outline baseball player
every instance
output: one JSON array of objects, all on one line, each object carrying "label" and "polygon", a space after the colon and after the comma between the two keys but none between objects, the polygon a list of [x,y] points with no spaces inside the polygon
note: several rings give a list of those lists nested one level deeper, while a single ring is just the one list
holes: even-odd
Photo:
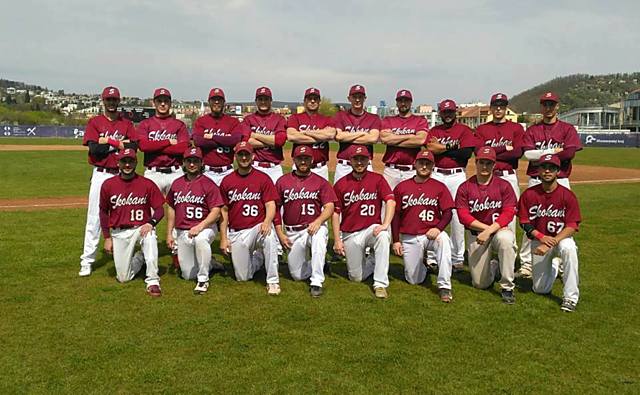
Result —
[{"label": "baseball player", "polygon": [[171,92],[165,88],[157,88],[153,94],[153,103],[157,113],[152,117],[144,120],[139,124],[137,130],[139,148],[144,154],[145,177],[153,181],[158,186],[162,193],[166,195],[174,180],[183,175],[181,164],[182,160],[181,156],[189,146],[189,134],[184,123],[171,115]]},{"label": "baseball player", "polygon": [[[339,149],[337,155],[337,162],[334,177],[334,184],[341,178],[352,171],[349,155],[347,150],[352,144],[365,145],[368,151],[370,160],[373,160],[373,144],[378,143],[381,126],[381,120],[377,115],[367,112],[364,105],[366,98],[366,94],[364,86],[360,85],[352,85],[349,90],[348,99],[352,107],[348,110],[338,112],[334,117],[334,122],[336,129],[336,133],[335,140],[339,142]],[[368,171],[374,171],[369,163]]]},{"label": "baseball player", "polygon": [[[172,249],[177,247],[181,274],[184,279],[197,281],[194,293],[199,294],[206,293],[209,287],[209,274],[212,268],[211,244],[216,236],[216,222],[220,216],[221,208],[224,204],[217,185],[209,178],[202,174],[202,160],[203,156],[200,148],[195,147],[186,149],[183,155],[184,161],[185,175],[174,181],[167,196],[168,209],[167,214],[167,246]],[[174,230],[176,234],[174,239]]]},{"label": "baseball player", "polygon": [[91,178],[88,203],[83,252],[81,259],[79,276],[90,276],[100,240],[100,229],[99,206],[100,190],[104,181],[118,174],[118,164],[115,155],[118,150],[126,148],[137,149],[137,136],[132,122],[122,117],[118,110],[118,106],[120,102],[120,92],[116,87],[111,86],[104,88],[101,95],[104,109],[104,114],[91,118],[86,127],[82,145],[88,146],[88,162],[94,167]]},{"label": "baseball player", "polygon": [[[147,293],[152,296],[157,297],[161,296],[158,269],[158,248],[155,227],[164,215],[164,197],[154,182],[142,176],[138,176],[135,171],[137,163],[136,150],[131,148],[126,148],[118,152],[118,158],[119,176],[110,178],[104,182],[101,188],[99,201],[100,213],[100,224],[104,239],[104,249],[109,253],[113,254],[117,280],[122,282],[131,281],[146,263],[146,276],[145,280]],[[141,245],[141,250],[134,254],[137,243]]]},{"label": "baseball player", "polygon": [[239,127],[240,123],[237,118],[224,114],[225,98],[225,92],[220,88],[212,88],[209,93],[208,101],[211,112],[198,118],[194,124],[192,136],[195,146],[200,147],[203,153],[204,174],[215,182],[219,187],[223,178],[232,173],[234,156],[233,149],[236,144],[243,140],[247,140],[249,137],[242,134]]},{"label": "baseball player", "polygon": [[396,95],[396,104],[400,115],[386,117],[381,120],[380,141],[388,146],[382,159],[385,164],[383,176],[393,190],[401,181],[412,178],[416,173],[413,166],[415,159],[427,136],[428,123],[425,118],[411,113],[412,95],[409,90],[399,90]]},{"label": "baseball player", "polygon": [[567,312],[574,312],[579,299],[579,283],[577,246],[572,236],[577,232],[581,218],[578,202],[574,193],[558,183],[559,175],[562,171],[562,161],[557,155],[545,154],[538,161],[537,173],[541,183],[529,188],[522,194],[519,204],[519,216],[520,224],[526,235],[532,240],[531,245],[533,256],[532,274],[533,280],[533,291],[542,294],[547,294],[551,292],[555,279],[558,275],[559,265],[554,261],[554,257],[560,257],[564,265],[563,277],[563,299],[561,310]]},{"label": "baseball player", "polygon": [[[435,165],[432,177],[446,185],[453,197],[455,197],[459,186],[466,181],[465,171],[468,160],[478,143],[471,129],[467,126],[456,121],[457,116],[456,112],[457,108],[455,101],[448,99],[439,103],[438,108],[443,124],[435,126],[431,129],[425,142],[428,149],[435,155]],[[451,224],[452,255],[453,271],[461,271],[463,266],[465,246],[464,237],[464,226],[460,223],[456,209],[454,209]]]},{"label": "baseball player", "polygon": [[[559,100],[558,96],[552,92],[547,92],[540,97],[541,112],[543,116],[542,121],[529,127],[524,135],[522,144],[525,158],[530,161],[526,172],[529,177],[528,187],[541,183],[537,162],[543,155],[556,154],[561,161],[560,170],[556,181],[565,187],[570,189],[569,177],[572,169],[572,161],[576,152],[582,150],[582,145],[576,128],[571,124],[558,120]],[[521,266],[519,275],[523,277],[531,277],[531,250],[529,238],[523,237],[520,253]]]},{"label": "baseball player", "polygon": [[332,187],[327,180],[311,171],[315,150],[311,146],[299,145],[293,150],[293,158],[296,169],[277,180],[276,187],[282,207],[282,222],[276,225],[276,229],[281,245],[290,250],[288,256],[288,265],[292,277],[295,281],[310,279],[310,294],[314,297],[322,296],[323,290],[325,257],[328,239],[328,228],[326,222],[333,215],[336,197]]},{"label": "baseball player", "polygon": [[440,299],[447,304],[452,300],[451,285],[451,242],[449,236],[444,230],[451,220],[454,202],[446,186],[440,182],[433,179],[431,175],[435,160],[433,154],[426,150],[418,153],[414,161],[416,174],[413,178],[400,182],[394,190],[396,206],[394,218],[392,223],[393,245],[393,250],[395,254],[403,257],[405,277],[410,284],[420,284],[425,280],[427,273],[423,260],[426,251],[434,251],[438,265],[438,274],[437,283]]},{"label": "baseball player", "polygon": [[280,164],[283,159],[283,153],[282,148],[285,143],[287,138],[286,127],[286,120],[280,115],[272,112],[272,91],[267,87],[260,87],[256,90],[255,101],[257,108],[256,112],[245,117],[241,125],[241,132],[250,138],[247,140],[255,150],[253,167],[267,174],[271,179],[274,184],[284,173]]},{"label": "baseball player", "polygon": [[333,119],[318,113],[321,100],[320,91],[316,88],[307,88],[304,94],[304,104],[305,112],[291,115],[287,121],[287,140],[291,141],[294,145],[294,149],[301,144],[310,146],[313,150],[313,163],[311,166],[311,171],[327,180],[329,179],[329,173],[327,165],[329,158],[329,142],[335,138],[336,130],[333,123]]},{"label": "baseball player", "polygon": [[244,141],[237,144],[234,150],[238,168],[232,173],[223,179],[220,189],[225,204],[222,209],[224,214],[221,226],[221,236],[220,247],[224,254],[231,255],[237,281],[249,281],[262,264],[254,252],[258,250],[266,268],[267,290],[269,295],[279,295],[280,291],[278,270],[277,249],[278,242],[273,227],[273,222],[276,212],[278,197],[276,189],[269,176],[262,172],[255,170],[252,166],[254,159],[254,150],[250,143]]},{"label": "baseball player", "polygon": [[[515,235],[508,227],[516,212],[517,200],[515,193],[509,183],[493,174],[496,161],[496,154],[493,148],[487,146],[479,148],[476,154],[476,175],[471,177],[459,187],[455,200],[457,210],[461,222],[470,233],[468,261],[471,275],[472,283],[475,288],[485,289],[491,287],[494,281],[496,272],[499,268],[501,277],[500,282],[502,299],[504,303],[511,304],[515,303],[514,288],[514,269],[516,253],[515,242]],[[497,262],[492,264],[493,255],[497,255]]]},{"label": "baseball player", "polygon": [[[354,144],[349,147],[348,154],[353,171],[339,179],[334,186],[335,193],[338,199],[332,219],[335,252],[346,257],[349,279],[353,281],[363,281],[373,273],[373,288],[377,298],[384,299],[388,297],[387,287],[389,286],[388,274],[389,264],[389,249],[391,240],[390,227],[395,209],[395,199],[393,193],[388,184],[380,174],[368,170],[370,154],[368,147],[358,144]],[[366,247],[372,248],[373,252],[368,257],[364,254]],[[381,221],[383,202],[387,204],[383,221]]]}]

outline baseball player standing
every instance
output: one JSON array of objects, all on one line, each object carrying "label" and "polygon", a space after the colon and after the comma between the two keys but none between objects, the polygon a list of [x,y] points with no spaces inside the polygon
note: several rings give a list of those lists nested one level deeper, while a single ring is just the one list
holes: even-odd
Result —
[{"label": "baseball player standing", "polygon": [[[350,159],[353,171],[338,180],[334,186],[335,191],[338,201],[332,219],[335,252],[346,257],[349,279],[353,281],[363,281],[373,273],[373,288],[377,298],[386,299],[388,295],[387,288],[389,284],[388,276],[389,262],[389,249],[391,240],[390,227],[395,209],[395,199],[392,191],[387,183],[381,175],[368,170],[370,152],[366,146],[354,144],[350,146],[346,154]],[[381,224],[382,204],[386,203],[384,219]],[[374,251],[367,257],[364,252],[367,246]]]},{"label": "baseball player standing", "polygon": [[248,139],[248,135],[244,136],[240,130],[239,125],[240,123],[237,118],[224,114],[225,98],[225,92],[220,88],[212,88],[209,93],[208,101],[211,112],[198,118],[194,124],[192,136],[195,146],[200,147],[203,153],[204,174],[215,182],[219,187],[223,178],[232,173],[234,156],[233,149],[236,144],[243,140]]},{"label": "baseball player standing", "polygon": [[[155,297],[161,296],[161,290],[159,285],[158,262],[158,248],[155,227],[164,215],[163,205],[164,197],[153,181],[137,175],[135,171],[137,162],[135,149],[126,148],[118,152],[119,176],[106,180],[101,187],[99,203],[100,209],[100,223],[104,239],[104,249],[109,253],[113,254],[117,278],[119,282],[131,281],[146,263],[146,289],[148,294]],[[134,255],[134,251],[137,244],[141,244],[141,250]]]},{"label": "baseball player standing", "polygon": [[144,153],[145,177],[153,181],[158,186],[162,193],[166,195],[174,180],[182,176],[181,157],[189,145],[189,135],[185,124],[171,115],[171,94],[167,88],[159,88],[154,91],[153,102],[156,112],[154,116],[141,122],[137,129],[139,149]]},{"label": "baseball player standing", "polygon": [[282,209],[282,223],[276,225],[276,229],[281,245],[290,250],[288,256],[288,265],[292,278],[297,281],[310,279],[310,294],[314,297],[322,296],[323,290],[325,257],[328,239],[328,228],[326,222],[333,215],[336,196],[332,188],[327,180],[311,171],[315,152],[311,146],[299,145],[293,151],[295,170],[281,177],[276,184]]},{"label": "baseball player standing", "polygon": [[[352,85],[349,90],[348,99],[352,107],[348,110],[338,112],[334,117],[334,122],[336,129],[336,133],[335,140],[340,143],[337,155],[337,162],[334,177],[334,184],[341,178],[352,171],[348,150],[352,144],[365,145],[369,154],[369,160],[373,160],[373,144],[378,143],[381,126],[381,120],[377,115],[367,112],[364,106],[366,98],[366,94],[364,86],[360,85]],[[374,170],[369,163],[368,171]]]},{"label": "baseball player standing", "polygon": [[579,281],[577,247],[572,236],[577,232],[581,218],[579,206],[576,196],[571,190],[559,184],[558,177],[562,170],[562,162],[557,155],[545,154],[538,160],[538,177],[542,183],[529,188],[522,194],[519,204],[519,216],[520,224],[526,235],[532,240],[531,245],[533,256],[532,274],[533,280],[533,291],[542,294],[550,293],[559,270],[558,264],[554,261],[554,257],[560,257],[564,265],[563,278],[563,299],[561,310],[567,312],[574,312],[579,299]]},{"label": "baseball player standing", "polygon": [[508,227],[516,212],[517,200],[515,193],[509,183],[493,174],[496,161],[496,154],[493,148],[486,146],[479,149],[476,153],[476,175],[471,177],[459,187],[455,200],[459,218],[462,224],[468,229],[470,234],[468,260],[473,287],[483,289],[489,288],[493,284],[498,267],[494,267],[492,261],[493,254],[497,255],[497,262],[501,276],[500,282],[502,299],[507,304],[515,304],[514,287],[514,269],[516,253],[515,242],[515,235]]},{"label": "baseball player standing", "polygon": [[416,174],[413,178],[400,182],[394,190],[396,206],[392,224],[393,242],[393,250],[395,254],[403,257],[405,277],[410,284],[420,284],[426,279],[427,270],[423,262],[426,251],[433,251],[438,265],[438,274],[437,283],[440,299],[447,304],[452,300],[451,285],[450,279],[452,270],[451,257],[451,242],[449,236],[444,230],[451,220],[454,202],[446,186],[440,182],[433,179],[431,175],[435,160],[433,154],[426,150],[418,153],[414,162]]},{"label": "baseball player standing", "polygon": [[[441,102],[438,107],[443,124],[435,126],[431,129],[425,142],[427,147],[435,155],[435,163],[433,178],[445,184],[454,198],[459,186],[466,181],[465,168],[470,157],[478,143],[471,129],[467,126],[456,121],[457,116],[456,112],[457,106],[453,100],[448,99]],[[452,259],[454,271],[462,270],[463,266],[465,248],[464,235],[464,226],[460,223],[456,209],[454,210],[451,225],[451,238],[453,246]]]},{"label": "baseball player standing", "polygon": [[274,184],[284,173],[280,164],[283,159],[283,152],[282,148],[285,143],[287,138],[286,127],[286,120],[280,115],[272,112],[272,91],[267,87],[261,87],[256,90],[255,101],[257,108],[256,112],[245,117],[241,125],[242,133],[249,136],[248,141],[255,150],[253,167],[267,174],[271,179]]},{"label": "baseball player standing", "polygon": [[255,170],[252,166],[254,159],[254,151],[250,143],[244,141],[237,144],[234,150],[238,168],[228,176],[223,179],[220,189],[225,204],[222,209],[223,213],[223,220],[221,226],[221,234],[220,247],[224,254],[230,253],[237,281],[249,281],[262,265],[254,257],[255,250],[261,252],[266,270],[267,289],[269,295],[279,295],[280,291],[278,270],[277,247],[278,243],[273,226],[278,198],[277,191],[269,176],[262,172]]},{"label": "baseball player standing", "polygon": [[[182,278],[189,280],[196,280],[197,283],[193,293],[200,294],[207,292],[209,285],[209,276],[212,266],[211,244],[216,236],[215,222],[219,219],[221,208],[224,204],[217,185],[209,178],[202,174],[202,160],[203,156],[200,148],[194,147],[186,150],[183,155],[184,166],[186,174],[174,181],[167,196],[167,202],[169,206],[167,212],[167,246],[172,249],[177,247]],[[175,229],[176,237],[172,236]]]},{"label": "baseball player standing", "polygon": [[329,179],[329,173],[327,165],[329,158],[329,142],[335,138],[336,130],[331,118],[318,113],[321,100],[320,91],[316,88],[308,88],[304,94],[304,104],[305,112],[291,115],[287,121],[287,140],[291,141],[294,145],[294,149],[301,144],[310,146],[313,150],[313,163],[311,166],[311,171],[327,180]]},{"label": "baseball player standing", "polygon": [[[558,120],[559,100],[558,96],[552,92],[547,92],[540,97],[541,111],[543,116],[542,121],[529,127],[523,137],[523,144],[524,156],[529,162],[527,173],[529,177],[528,187],[541,183],[537,162],[543,155],[556,154],[561,162],[557,182],[565,187],[570,189],[569,177],[572,169],[572,161],[576,152],[582,150],[582,145],[576,128],[571,124]],[[531,273],[531,249],[529,239],[524,236],[520,252],[521,267],[519,274],[523,277],[529,277]]]},{"label": "baseball player standing", "polygon": [[382,159],[385,164],[383,176],[393,190],[401,181],[412,178],[416,173],[413,166],[415,159],[427,137],[428,123],[425,118],[411,113],[412,95],[409,90],[399,90],[396,95],[396,104],[400,115],[386,117],[381,120],[380,141],[388,146]]},{"label": "baseball player standing", "polygon": [[100,224],[99,211],[100,191],[104,181],[118,174],[118,164],[115,155],[119,149],[130,148],[135,150],[137,146],[137,136],[132,122],[122,117],[118,110],[118,106],[120,102],[120,92],[116,87],[111,86],[104,88],[101,95],[104,108],[104,114],[91,118],[86,127],[82,145],[88,146],[88,162],[94,167],[91,178],[88,203],[83,252],[81,259],[79,276],[90,276],[100,240]]}]

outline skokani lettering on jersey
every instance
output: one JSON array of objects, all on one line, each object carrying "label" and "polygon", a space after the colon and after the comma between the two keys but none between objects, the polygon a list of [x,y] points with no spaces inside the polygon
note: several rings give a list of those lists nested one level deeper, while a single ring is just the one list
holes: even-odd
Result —
[{"label": "skokani lettering on jersey", "polygon": [[551,140],[547,140],[549,141],[539,141],[535,142],[535,145],[536,149],[543,150],[547,149],[562,148],[564,147],[564,142],[554,142]]},{"label": "skokani lettering on jersey", "polygon": [[284,203],[297,200],[303,200],[307,199],[314,200],[319,200],[319,191],[307,191],[303,186],[299,191],[295,191],[295,189],[285,189],[283,195],[284,199]]},{"label": "skokani lettering on jersey", "polygon": [[460,139],[454,139],[450,137],[452,136],[448,136],[437,139],[440,144],[447,145],[456,145],[456,146],[460,144]]},{"label": "skokani lettering on jersey", "polygon": [[357,195],[354,191],[345,193],[343,196],[344,206],[348,206],[353,203],[361,201],[373,200],[377,200],[377,192],[365,192],[363,187]]},{"label": "skokani lettering on jersey", "polygon": [[560,209],[556,208],[552,204],[545,208],[542,207],[542,203],[538,205],[535,205],[529,208],[528,213],[529,211],[529,219],[531,220],[544,217],[561,218],[565,217],[565,208]]},{"label": "skokani lettering on jersey", "polygon": [[205,202],[205,197],[203,196],[193,195],[190,190],[185,194],[187,195],[182,195],[182,191],[178,191],[177,193],[174,193],[174,204],[188,203],[193,204],[204,204]]},{"label": "skokani lettering on jersey", "polygon": [[156,141],[160,141],[173,139],[177,139],[177,133],[171,133],[166,130],[161,130],[163,131],[153,131],[149,133],[148,138],[149,140]]},{"label": "skokani lettering on jersey", "polygon": [[485,145],[488,146],[495,147],[512,146],[513,144],[512,140],[506,139],[505,138],[501,136],[499,140],[497,142],[495,138],[491,139],[485,140]]},{"label": "skokani lettering on jersey", "polygon": [[147,196],[134,196],[133,193],[129,193],[128,197],[124,197],[121,193],[116,196],[111,196],[110,201],[113,209],[123,206],[128,205],[145,205],[147,202]]},{"label": "skokani lettering on jersey", "polygon": [[489,197],[485,197],[485,201],[481,202],[477,199],[469,200],[469,207],[471,213],[494,209],[498,209],[502,208],[502,201],[489,200]]},{"label": "skokani lettering on jersey", "polygon": [[410,128],[402,127],[403,128],[398,127],[396,128],[392,128],[391,130],[394,134],[398,135],[415,134],[416,130],[414,128]]},{"label": "skokani lettering on jersey", "polygon": [[241,201],[250,200],[261,200],[261,192],[255,192],[253,193],[248,191],[248,188],[246,188],[239,194],[236,189],[228,191],[229,203]]},{"label": "skokani lettering on jersey", "polygon": [[438,198],[433,198],[425,197],[425,193],[421,193],[419,197],[416,198],[413,194],[407,195],[402,195],[402,209],[405,209],[409,207],[418,206],[439,206]]}]

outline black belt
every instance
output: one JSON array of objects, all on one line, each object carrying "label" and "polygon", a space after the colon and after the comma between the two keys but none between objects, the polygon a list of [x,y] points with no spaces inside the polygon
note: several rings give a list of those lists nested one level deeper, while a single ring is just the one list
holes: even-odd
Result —
[{"label": "black belt", "polygon": [[180,169],[180,166],[171,166],[169,167],[149,167],[146,169],[166,174],[169,174]]},{"label": "black belt", "polygon": [[450,175],[464,172],[464,169],[462,168],[442,169],[444,168],[435,168],[434,170],[439,173],[446,175]]},{"label": "black belt", "polygon": [[494,174],[498,176],[509,175],[515,174],[515,171],[512,169],[508,169],[510,170],[494,170]]},{"label": "black belt", "polygon": [[274,163],[268,162],[266,162],[254,161],[254,165],[264,168],[271,168],[276,166],[279,165]]},{"label": "black belt", "polygon": [[208,165],[205,165],[204,167],[206,171],[211,171],[217,173],[221,173],[233,168],[231,165],[217,167],[213,167]]},{"label": "black belt", "polygon": [[325,161],[321,161],[323,162],[318,162],[313,164],[314,169],[315,168],[319,168],[326,165],[328,163]]},{"label": "black belt", "polygon": [[113,174],[118,174],[119,170],[117,169],[103,167],[95,166],[95,169],[99,172],[101,172]]},{"label": "black belt", "polygon": [[298,225],[290,226],[284,225],[285,230],[290,231],[298,231],[306,229],[309,226],[307,225]]},{"label": "black belt", "polygon": [[339,159],[336,161],[340,164],[346,165],[350,165],[350,162],[346,160],[340,159]]},{"label": "black belt", "polygon": [[385,164],[385,166],[390,168],[399,170],[404,171],[410,171],[414,169],[410,166],[405,165],[389,164]]}]

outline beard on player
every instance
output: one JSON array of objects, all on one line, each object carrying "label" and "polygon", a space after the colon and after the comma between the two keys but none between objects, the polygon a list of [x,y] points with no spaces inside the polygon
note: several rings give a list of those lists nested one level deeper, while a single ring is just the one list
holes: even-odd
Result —
[{"label": "beard on player", "polygon": [[223,98],[219,97],[211,97],[208,102],[211,112],[213,116],[217,118],[221,116],[223,113],[225,101]]},{"label": "beard on player", "polygon": [[135,171],[137,164],[137,160],[133,158],[123,158],[118,161],[118,166],[121,178],[126,180],[135,177]]},{"label": "beard on player", "polygon": [[430,177],[434,164],[434,163],[426,159],[419,159],[414,162],[414,167],[416,171],[416,181],[423,182]]},{"label": "beard on player", "polygon": [[539,168],[539,173],[541,182],[547,186],[549,186],[556,182],[559,169],[558,167],[552,164],[542,164]]},{"label": "beard on player", "polygon": [[457,115],[455,110],[446,110],[440,112],[440,115],[443,122],[446,126],[450,126],[454,124],[456,120]]},{"label": "beard on player", "polygon": [[103,99],[103,101],[104,111],[109,115],[113,115],[117,113],[117,109],[120,103],[120,99],[111,97]]},{"label": "beard on player", "polygon": [[311,164],[313,161],[313,157],[306,155],[302,155],[294,158],[294,162],[296,167],[296,174],[300,176],[306,176],[310,174],[311,170]]},{"label": "beard on player", "polygon": [[410,113],[412,101],[407,98],[401,98],[396,100],[396,103],[398,110],[400,116],[405,117]]}]

